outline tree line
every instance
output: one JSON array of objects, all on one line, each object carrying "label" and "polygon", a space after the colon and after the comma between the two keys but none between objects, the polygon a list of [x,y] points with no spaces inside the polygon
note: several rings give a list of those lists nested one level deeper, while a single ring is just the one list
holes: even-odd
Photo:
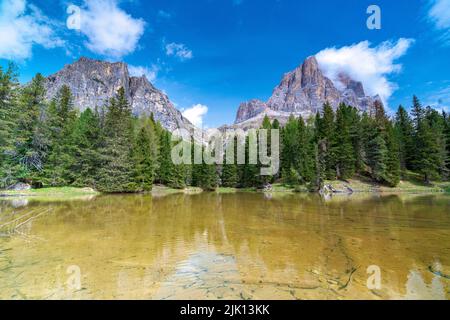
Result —
[{"label": "tree line", "polygon": [[[263,122],[261,129],[279,129],[281,133],[281,171],[275,176],[260,176],[260,164],[226,164],[218,166],[204,163],[196,165],[173,165],[171,154],[174,143],[170,132],[166,130],[151,116],[134,117],[123,88],[104,106],[79,112],[75,109],[72,94],[66,85],[61,88],[54,99],[47,102],[43,76],[38,73],[27,86],[19,86],[15,67],[11,65],[6,70],[0,69],[0,188],[5,188],[19,182],[30,183],[36,187],[61,186],[91,187],[103,192],[117,193],[150,191],[155,183],[175,188],[195,186],[211,191],[219,186],[243,188],[263,187],[268,184],[280,181],[290,185],[306,185],[312,190],[319,190],[326,180],[348,179],[358,175],[368,176],[375,181],[396,187],[403,175],[410,171],[420,174],[426,184],[436,179],[447,179],[450,162],[450,117],[429,107],[424,108],[415,96],[410,114],[401,105],[393,118],[388,117],[381,103],[377,102],[370,113],[360,113],[356,108],[342,104],[335,112],[329,104],[325,104],[322,112],[307,120],[291,116],[283,127],[276,119],[272,122],[266,117]],[[249,141],[247,137],[245,148],[248,160]],[[193,143],[192,150],[203,147]]]}]

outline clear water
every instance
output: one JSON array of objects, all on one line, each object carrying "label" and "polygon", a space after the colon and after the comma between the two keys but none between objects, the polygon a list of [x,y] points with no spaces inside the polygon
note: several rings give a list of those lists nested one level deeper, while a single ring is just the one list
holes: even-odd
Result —
[{"label": "clear water", "polygon": [[[28,199],[0,200],[0,299],[450,299],[450,197],[445,195],[415,196],[363,196],[341,197],[325,200],[315,195],[270,195],[246,193],[226,194],[205,193],[197,195],[178,194],[160,197],[147,195],[105,196],[67,201],[38,200]],[[378,275],[366,272],[371,265],[380,270],[378,282],[380,286],[367,285],[369,276]]]}]

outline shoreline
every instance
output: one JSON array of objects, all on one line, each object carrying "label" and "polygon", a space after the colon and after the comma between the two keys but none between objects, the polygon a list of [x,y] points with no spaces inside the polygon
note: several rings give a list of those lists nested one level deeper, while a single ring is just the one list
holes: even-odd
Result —
[{"label": "shoreline", "polygon": [[[450,193],[450,182],[437,182],[430,186],[411,181],[401,181],[397,187],[392,188],[371,182],[358,179],[351,179],[347,181],[326,181],[325,185],[332,188],[335,192],[329,192],[330,195],[374,194],[441,194]],[[58,198],[67,199],[86,196],[96,196],[104,194],[91,188],[59,187],[53,187],[51,188],[33,189],[20,191],[0,190],[0,199],[17,198]],[[212,193],[223,194],[248,193],[258,193],[299,194],[310,193],[306,186],[299,186],[293,187],[278,183],[272,185],[272,190],[259,190],[255,188],[232,188],[220,187],[213,191],[208,191]],[[155,196],[164,196],[174,194],[182,194],[193,195],[208,192],[196,187],[188,187],[184,189],[175,189],[160,185],[155,185],[152,191],[144,193],[134,193],[137,194],[147,194]]]}]

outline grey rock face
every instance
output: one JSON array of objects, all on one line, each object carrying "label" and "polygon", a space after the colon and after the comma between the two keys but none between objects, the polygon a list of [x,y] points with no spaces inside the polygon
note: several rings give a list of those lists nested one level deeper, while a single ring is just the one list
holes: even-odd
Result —
[{"label": "grey rock face", "polygon": [[362,111],[368,111],[379,97],[369,97],[365,95],[363,84],[345,75],[341,75],[341,85],[339,90],[330,79],[324,76],[315,57],[309,57],[304,63],[293,71],[285,74],[281,82],[274,90],[272,96],[267,103],[256,100],[241,104],[237,116],[235,124],[238,125],[247,122],[253,122],[251,118],[263,118],[260,114],[265,113],[271,118],[280,118],[284,121],[288,115],[301,116],[307,118],[322,110],[324,103],[328,102],[336,110],[341,102],[353,106]]},{"label": "grey rock face", "polygon": [[[244,119],[244,120],[252,118],[263,112],[267,109],[267,104],[264,102],[260,100],[255,99],[250,101],[242,103],[241,104],[238,110],[237,119]],[[238,121],[241,122],[243,121]]]},{"label": "grey rock face", "polygon": [[139,77],[131,77],[129,73],[127,64],[121,62],[115,63],[104,62],[83,57],[74,63],[66,66],[60,71],[55,74],[48,77],[46,82],[47,98],[51,99],[55,97],[58,91],[63,85],[67,85],[71,90],[74,97],[74,104],[81,111],[90,108],[101,107],[107,104],[108,100],[116,95],[119,88],[124,87],[126,96],[132,108],[133,115],[149,115],[153,112],[155,120],[160,121],[164,128],[172,131],[178,128],[193,130],[194,126],[177,110],[166,95],[156,88],[147,80],[145,76]]}]

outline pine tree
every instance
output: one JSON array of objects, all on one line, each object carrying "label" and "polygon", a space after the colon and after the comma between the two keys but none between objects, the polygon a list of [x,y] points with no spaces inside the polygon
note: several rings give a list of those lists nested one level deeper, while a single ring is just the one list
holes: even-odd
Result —
[{"label": "pine tree", "polygon": [[43,115],[46,108],[44,78],[41,74],[37,74],[32,80],[30,84],[22,89],[19,98],[17,110],[18,110],[18,119],[13,134],[15,142],[14,149],[11,153],[12,161],[12,170],[17,180],[33,183],[38,174],[43,170],[44,162],[47,155],[49,142],[45,130]]},{"label": "pine tree", "polygon": [[313,137],[314,139],[313,132],[311,127],[306,125],[302,117],[298,118],[298,146],[299,150],[298,152],[297,167],[297,171],[299,174],[301,183],[305,183],[309,182],[313,179],[314,175],[315,151]]},{"label": "pine tree", "polygon": [[401,162],[399,157],[400,153],[399,148],[399,143],[398,136],[391,122],[387,122],[386,133],[386,145],[388,152],[388,156],[387,156],[385,181],[392,187],[397,186],[400,181],[401,171]]},{"label": "pine tree", "polygon": [[333,147],[335,144],[336,135],[335,134],[335,114],[330,104],[326,103],[323,108],[323,114],[321,118],[319,115],[316,118],[316,122],[317,140],[323,140],[324,146],[324,156],[326,164],[326,168],[325,173],[326,178],[332,180],[336,178],[336,169],[335,158],[333,152]]},{"label": "pine tree", "polygon": [[89,187],[96,188],[96,179],[100,165],[100,157],[99,150],[101,143],[101,125],[100,116],[97,110],[93,111],[87,108],[75,122],[73,132],[71,136],[71,142],[73,146],[72,151],[73,160],[70,165],[70,170],[73,176],[73,185],[80,187]]},{"label": "pine tree", "polygon": [[233,144],[234,150],[234,156],[233,163],[227,163],[227,155],[225,152],[224,157],[224,162],[222,168],[222,174],[221,176],[222,186],[230,188],[234,188],[238,187],[239,179],[238,173],[237,156],[237,146],[238,140],[235,136]]},{"label": "pine tree", "polygon": [[239,180],[238,175],[238,168],[236,164],[224,164],[222,171],[222,176],[221,181],[222,179],[222,185],[225,187],[232,188],[236,188],[238,185]]},{"label": "pine tree", "polygon": [[209,191],[214,191],[217,187],[217,170],[215,165],[211,165],[207,164],[205,162],[201,165],[200,170],[200,177],[198,186],[204,190]]},{"label": "pine tree", "polygon": [[155,173],[155,166],[157,154],[157,150],[156,139],[152,119],[143,119],[136,137],[134,150],[133,150],[136,167],[136,181],[141,191],[151,191]]},{"label": "pine tree", "polygon": [[439,159],[439,146],[434,135],[436,130],[432,130],[430,120],[426,118],[427,112],[422,106],[418,98],[414,95],[413,102],[413,106],[412,111],[414,127],[415,132],[414,137],[415,145],[414,143],[415,156],[413,160],[413,167],[415,171],[423,176],[425,183],[429,184],[432,178],[437,176],[440,168]]},{"label": "pine tree", "polygon": [[404,172],[408,169],[412,169],[412,163],[414,156],[414,143],[413,136],[414,130],[413,126],[412,121],[408,113],[403,106],[400,105],[398,110],[396,114],[395,123],[395,133],[397,136],[399,146],[399,159],[401,167],[402,172]]},{"label": "pine tree", "polygon": [[383,139],[382,129],[376,119],[370,116],[366,113],[364,113],[361,122],[361,126],[363,129],[362,135],[363,147],[363,160],[367,170],[374,181],[381,182],[385,181],[388,156],[388,151],[384,137]]},{"label": "pine tree", "polygon": [[173,165],[173,169],[172,173],[171,180],[168,185],[169,186],[176,189],[184,189],[186,186],[187,175],[188,171],[188,167],[184,164],[180,164],[176,165]]},{"label": "pine tree", "polygon": [[171,137],[169,132],[164,130],[160,135],[160,149],[158,163],[159,161],[158,178],[158,182],[165,185],[169,185],[172,181],[173,167],[173,163],[171,157]]},{"label": "pine tree", "polygon": [[414,128],[417,130],[423,120],[424,120],[425,116],[425,111],[417,96],[414,95],[413,98],[413,105],[411,109],[411,110],[413,121]]},{"label": "pine tree", "polygon": [[272,129],[274,129],[279,130],[281,127],[280,122],[277,120],[279,119],[275,119],[272,124]]},{"label": "pine tree", "polygon": [[299,123],[295,117],[291,116],[288,121],[286,125],[283,129],[282,141],[281,162],[282,177],[284,182],[291,185],[295,185],[301,183],[301,179],[300,175],[298,171],[298,163],[300,156],[299,125]]},{"label": "pine tree", "polygon": [[446,165],[446,169],[447,169],[445,178],[448,179],[450,175],[450,117],[447,113],[443,112],[443,116],[445,124],[444,127],[445,128],[444,131],[446,142],[446,162],[445,160]]},{"label": "pine tree", "polygon": [[16,125],[17,103],[17,92],[18,84],[16,68],[13,64],[10,64],[5,72],[0,65],[0,188],[5,187],[12,183],[14,180],[11,170],[10,156],[14,143],[13,131]]},{"label": "pine tree", "polygon": [[[267,152],[264,156],[268,155],[269,159],[271,157],[272,141],[272,124],[268,116],[266,115],[263,120],[263,121],[262,125],[260,129],[265,130],[267,131],[267,135],[266,140],[267,144],[266,148]],[[258,180],[257,183],[260,187],[264,187],[268,185],[268,184],[272,182],[274,177],[270,175],[263,175],[265,176],[260,175]],[[260,161],[262,156],[261,154],[258,158],[258,169],[261,173],[263,166]],[[260,148],[260,135],[258,132],[258,148]],[[261,152],[263,151],[259,149],[257,149]]]},{"label": "pine tree", "polygon": [[98,189],[103,192],[114,193],[133,192],[138,189],[134,179],[134,163],[132,155],[132,146],[134,145],[133,136],[133,125],[131,109],[126,99],[124,88],[119,88],[117,98],[111,98],[105,118],[105,126],[103,134],[104,139],[102,148],[100,149],[101,157],[101,164],[98,175]]},{"label": "pine tree", "polygon": [[259,178],[259,174],[258,165],[250,163],[250,147],[249,145],[250,141],[248,135],[245,140],[245,160],[246,158],[245,164],[240,166],[239,170],[240,182],[240,186],[244,188],[258,187]]},{"label": "pine tree", "polygon": [[43,172],[39,174],[44,184],[54,186],[63,186],[71,184],[74,180],[73,173],[70,169],[72,164],[75,160],[73,156],[72,143],[71,137],[77,117],[74,107],[72,94],[69,87],[64,84],[58,92],[56,97],[52,102],[46,113],[45,129],[45,135],[47,135],[49,140],[49,149]]},{"label": "pine tree", "polygon": [[386,180],[386,176],[388,156],[388,150],[384,139],[379,129],[373,124],[368,131],[368,140],[366,144],[366,161],[373,179],[378,182],[382,182]]},{"label": "pine tree", "polygon": [[414,128],[410,117],[408,113],[403,106],[400,105],[396,114],[395,119],[395,124],[394,128],[398,143],[399,153],[400,168],[403,173],[407,170],[411,170],[414,157],[414,143],[413,138]]},{"label": "pine tree", "polygon": [[[207,164],[203,159],[201,163],[197,163],[193,165],[192,174],[192,182],[194,186],[201,188],[206,191],[213,191],[217,188],[219,179],[216,164]],[[205,151],[205,147],[194,143],[192,146],[192,150],[193,156],[195,152],[203,155]]]},{"label": "pine tree", "polygon": [[315,158],[314,169],[315,171],[309,187],[310,191],[317,192],[323,189],[326,177],[325,173],[326,169],[326,161],[325,157],[326,153],[326,144],[324,140],[319,140],[315,146],[314,150],[315,154]]},{"label": "pine tree", "polygon": [[352,141],[352,137],[350,132],[352,108],[341,103],[336,114],[335,139],[332,148],[335,159],[337,177],[341,179],[346,179],[351,178],[355,174],[356,166],[355,149]]},{"label": "pine tree", "polygon": [[374,117],[370,118],[365,114],[362,121],[362,126],[365,128],[363,137],[365,152],[365,161],[370,170],[370,174],[375,181],[388,184],[393,187],[397,185],[400,179],[400,171],[399,148],[397,139],[392,124],[388,118],[381,102],[376,102],[374,106]]},{"label": "pine tree", "polygon": [[430,107],[426,107],[425,118],[428,124],[430,133],[430,148],[432,154],[430,156],[430,160],[433,164],[433,166],[437,168],[436,172],[432,173],[435,178],[439,179],[442,177],[447,175],[446,160],[447,151],[446,150],[445,122],[445,118],[437,111]]}]

